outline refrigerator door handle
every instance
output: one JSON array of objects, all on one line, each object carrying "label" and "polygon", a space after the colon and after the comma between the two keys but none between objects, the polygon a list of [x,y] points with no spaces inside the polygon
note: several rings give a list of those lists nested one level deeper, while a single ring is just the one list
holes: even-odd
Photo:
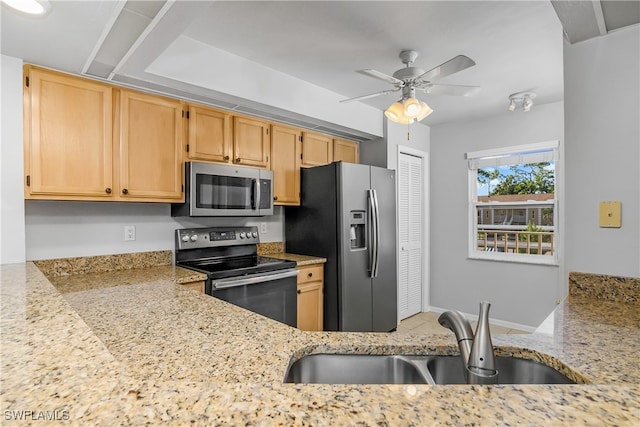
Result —
[{"label": "refrigerator door handle", "polygon": [[374,277],[375,269],[375,254],[377,250],[376,243],[377,245],[377,240],[375,235],[376,231],[375,224],[375,211],[373,190],[369,189],[367,192],[367,196],[369,215],[369,242],[368,246],[369,264],[369,271],[370,277]]},{"label": "refrigerator door handle", "polygon": [[374,278],[377,277],[379,260],[379,208],[377,194],[374,189],[368,189],[368,197],[370,213],[370,228],[371,232],[370,234],[371,238],[370,251],[370,277]]},{"label": "refrigerator door handle", "polygon": [[373,277],[377,277],[378,273],[379,265],[380,232],[379,204],[378,201],[377,192],[374,188],[373,192],[375,211],[375,268],[374,272]]}]

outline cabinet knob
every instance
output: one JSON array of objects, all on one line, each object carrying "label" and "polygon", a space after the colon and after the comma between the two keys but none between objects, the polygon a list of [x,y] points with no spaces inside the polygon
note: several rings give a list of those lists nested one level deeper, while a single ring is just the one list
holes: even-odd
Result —
[{"label": "cabinet knob", "polygon": [[111,194],[112,193],[112,189],[110,188],[106,188],[105,191],[107,194]]},{"label": "cabinet knob", "polygon": [[224,161],[229,161],[230,157],[227,155],[223,157]]},{"label": "cabinet knob", "polygon": [[297,292],[299,294],[301,294],[301,290],[298,289]]},{"label": "cabinet knob", "polygon": [[241,158],[237,157],[235,160],[236,163],[240,163],[241,162]]},{"label": "cabinet knob", "polygon": [[123,190],[122,188],[122,194],[128,194],[128,189],[124,188]]},{"label": "cabinet knob", "polygon": [[275,195],[273,198],[274,201],[277,201],[278,199],[277,195],[276,197]]},{"label": "cabinet knob", "polygon": [[308,277],[311,278],[313,275],[313,273],[308,273]]}]

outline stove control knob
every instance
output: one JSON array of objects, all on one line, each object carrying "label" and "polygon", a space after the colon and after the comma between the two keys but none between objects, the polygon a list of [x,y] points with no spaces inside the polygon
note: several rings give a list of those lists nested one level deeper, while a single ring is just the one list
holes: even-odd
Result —
[{"label": "stove control knob", "polygon": [[240,238],[243,239],[245,238],[245,232],[240,232],[239,235]]},{"label": "stove control knob", "polygon": [[258,233],[256,232],[252,232],[252,234],[253,238],[257,238],[258,237]]},{"label": "stove control knob", "polygon": [[184,242],[189,242],[190,240],[189,236],[185,234],[185,236],[184,234],[181,238],[181,240]]},{"label": "stove control knob", "polygon": [[192,242],[196,242],[198,240],[198,236],[195,234],[193,235],[191,235],[190,239]]}]

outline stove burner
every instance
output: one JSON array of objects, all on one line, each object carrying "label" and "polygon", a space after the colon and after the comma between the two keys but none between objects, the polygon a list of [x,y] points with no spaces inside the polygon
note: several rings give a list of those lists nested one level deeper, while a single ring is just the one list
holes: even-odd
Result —
[{"label": "stove burner", "polygon": [[296,266],[296,262],[256,255],[252,256],[227,257],[207,259],[200,259],[196,261],[187,261],[177,264],[184,267],[193,269],[207,274],[211,279],[218,279],[226,277],[240,276],[292,268]]}]

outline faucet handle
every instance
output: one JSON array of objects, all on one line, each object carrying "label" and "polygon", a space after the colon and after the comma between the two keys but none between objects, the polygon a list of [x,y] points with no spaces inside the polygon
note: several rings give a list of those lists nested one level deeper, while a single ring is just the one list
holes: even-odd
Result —
[{"label": "faucet handle", "polygon": [[474,375],[468,377],[473,377],[480,381],[475,383],[483,383],[488,384],[496,382],[498,373],[495,364],[495,358],[490,334],[489,323],[489,315],[490,303],[483,300],[480,304],[480,310],[476,329],[467,366],[468,370]]}]

